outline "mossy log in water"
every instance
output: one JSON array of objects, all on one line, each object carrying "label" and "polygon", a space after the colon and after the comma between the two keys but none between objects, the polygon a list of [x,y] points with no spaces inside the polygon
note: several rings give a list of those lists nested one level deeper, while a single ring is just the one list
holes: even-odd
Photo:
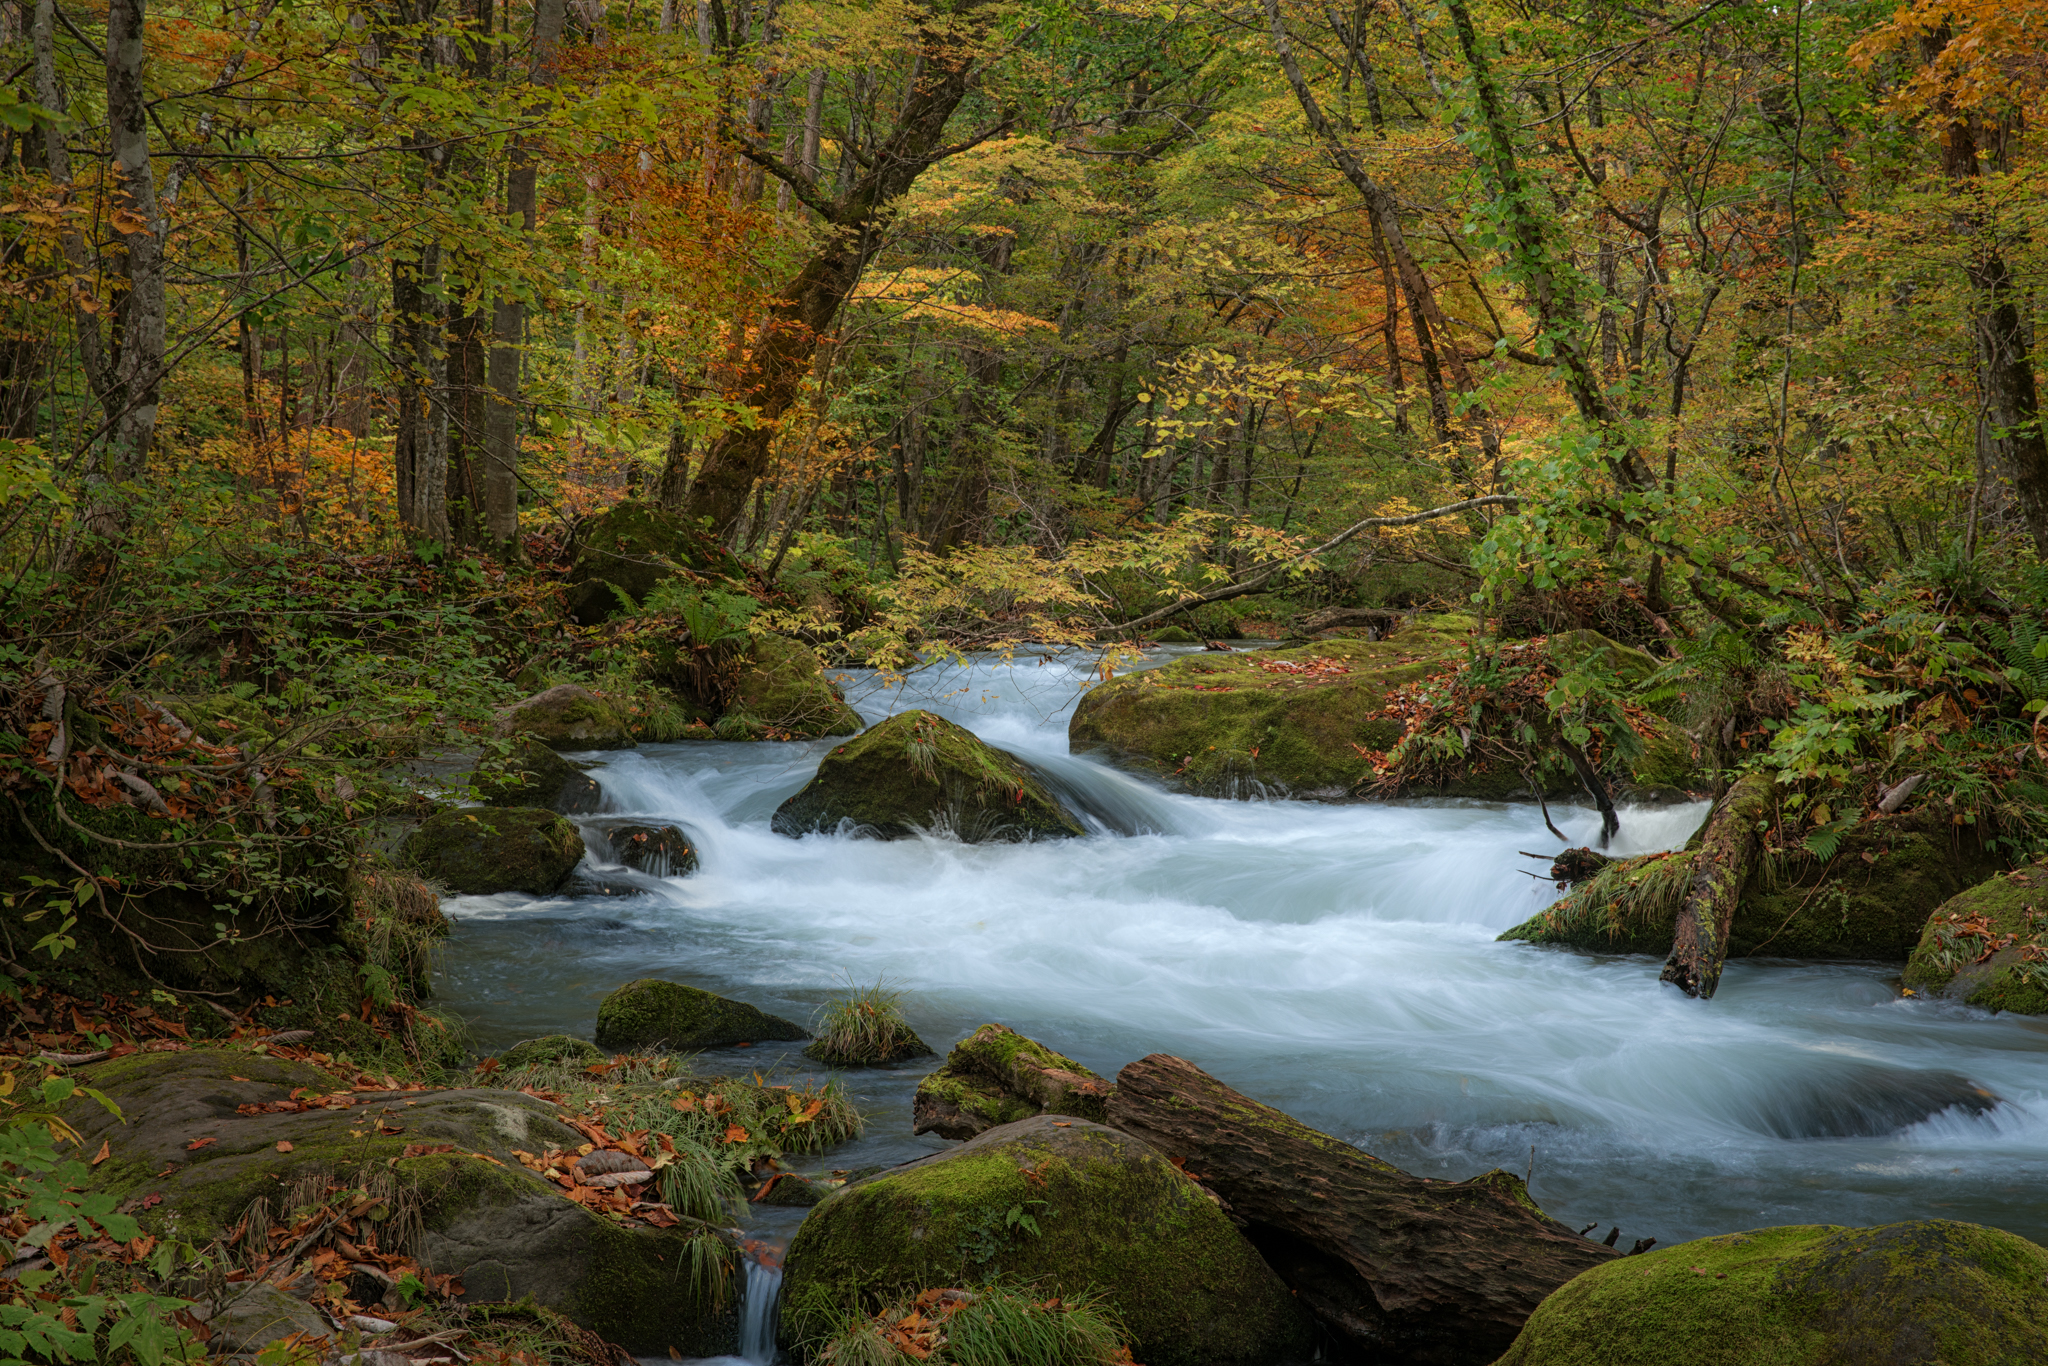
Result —
[{"label": "mossy log in water", "polygon": [[851,822],[859,832],[883,839],[909,838],[924,832],[949,832],[966,842],[1009,841],[1080,836],[1086,832],[1028,765],[1007,752],[986,744],[965,729],[930,712],[915,709],[889,718],[826,755],[812,781],[778,808],[771,823],[778,833],[794,837]]},{"label": "mossy log in water", "polygon": [[444,811],[428,819],[409,835],[400,849],[404,863],[460,894],[488,894],[516,891],[542,896],[559,888],[585,854],[584,841],[575,826],[553,811],[522,808],[485,808]]},{"label": "mossy log in water", "polygon": [[810,1035],[792,1022],[768,1015],[750,1005],[682,984],[655,979],[639,979],[614,990],[599,1004],[595,1042],[601,1049],[620,1050],[653,1048],[682,1051],[756,1042],[803,1040]]},{"label": "mossy log in water", "polygon": [[1534,1314],[1498,1366],[1843,1366],[1866,1363],[1872,1366],[2035,1366],[2048,1358],[2048,1251],[2008,1232],[1931,1219],[1870,1228],[1790,1226],[1723,1235],[1654,1251],[1588,1271],[1552,1295]]},{"label": "mossy log in water", "polygon": [[969,1139],[992,1127],[1047,1113],[1104,1121],[1112,1084],[1078,1063],[998,1023],[984,1025],[952,1049],[942,1067],[921,1080],[913,1101],[913,1133],[935,1133],[946,1139]]},{"label": "mossy log in water", "polygon": [[1913,949],[1903,978],[1908,987],[1990,1009],[2030,1015],[2048,1015],[2048,865],[2037,865],[1988,880],[1946,901],[1928,919],[1919,942]]},{"label": "mossy log in water", "polygon": [[1212,1199],[1142,1141],[1087,1121],[1044,1115],[991,1130],[961,1147],[848,1186],[823,1201],[801,1225],[787,1252],[785,1325],[797,1334],[834,1328],[845,1308],[873,1310],[895,1295],[937,1286],[974,1286],[998,1277],[1033,1285],[1047,1295],[1096,1291],[1106,1296],[1132,1335],[1134,1355],[1149,1366],[1246,1366],[1307,1351],[1309,1324],[1294,1299]]},{"label": "mossy log in water", "polygon": [[1774,805],[1774,781],[1769,773],[1755,772],[1743,776],[1710,815],[1691,861],[1691,884],[1675,925],[1673,947],[1660,979],[1678,985],[1689,997],[1710,998],[1715,994],[1728,948],[1730,928],[1760,850],[1759,827]]},{"label": "mossy log in water", "polygon": [[1266,1258],[1334,1335],[1370,1358],[1478,1366],[1494,1361],[1545,1297],[1574,1277],[1619,1255],[1552,1220],[1530,1199],[1521,1179],[1498,1169],[1459,1183],[1421,1179],[1238,1093],[1182,1059],[1155,1054],[1124,1067],[1108,1107],[1108,1121],[1183,1165],[1186,1173],[1220,1196]]}]

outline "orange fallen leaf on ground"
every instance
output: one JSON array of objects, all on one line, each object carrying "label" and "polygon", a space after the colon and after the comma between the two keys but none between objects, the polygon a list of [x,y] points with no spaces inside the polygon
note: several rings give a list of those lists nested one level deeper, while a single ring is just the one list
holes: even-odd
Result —
[{"label": "orange fallen leaf on ground", "polygon": [[279,1140],[276,1144],[276,1150],[281,1153],[288,1153],[293,1151],[293,1144],[287,1140]]},{"label": "orange fallen leaf on ground", "polygon": [[216,1142],[216,1138],[212,1136],[198,1138],[185,1146],[188,1151],[196,1151]]},{"label": "orange fallen leaf on ground", "polygon": [[747,1142],[750,1136],[747,1130],[735,1123],[729,1126],[724,1134],[724,1142],[731,1144],[738,1144]]},{"label": "orange fallen leaf on ground", "polygon": [[91,1160],[90,1165],[97,1166],[110,1156],[110,1141],[103,1141],[99,1150]]}]

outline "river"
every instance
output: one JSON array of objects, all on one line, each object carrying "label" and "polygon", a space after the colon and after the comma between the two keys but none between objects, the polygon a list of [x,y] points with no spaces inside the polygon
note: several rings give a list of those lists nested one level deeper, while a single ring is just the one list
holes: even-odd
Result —
[{"label": "river", "polygon": [[[940,1052],[984,1021],[1001,1021],[1111,1076],[1127,1061],[1160,1050],[1190,1059],[1235,1087],[1418,1173],[1457,1179],[1497,1166],[1532,1175],[1532,1194],[1558,1219],[1671,1243],[1710,1233],[1788,1223],[1874,1224],[1921,1216],[1976,1220],[2048,1242],[2048,1022],[1898,997],[1896,965],[1736,960],[1712,1002],[1690,1001],[1657,981],[1659,961],[1494,942],[1557,894],[1517,851],[1556,849],[1533,806],[1466,803],[1333,804],[1189,799],[1067,751],[1066,719],[1090,676],[1086,661],[1023,657],[927,671],[897,689],[849,673],[848,697],[871,721],[914,705],[940,712],[1046,769],[1088,809],[1091,838],[1019,846],[775,836],[767,822],[833,743],[685,743],[589,756],[613,809],[683,825],[700,849],[701,871],[672,881],[611,872],[634,896],[457,898],[438,993],[488,1052],[545,1032],[592,1033],[598,1000],[625,980],[660,975],[733,996],[801,1022],[848,981],[899,985],[911,1023]],[[848,1076],[872,1126],[866,1138],[810,1165],[819,1170],[898,1162],[946,1146],[909,1133],[910,1094],[929,1061]],[[1705,814],[1703,806],[1623,811],[1618,853],[1680,846]],[[788,1045],[708,1054],[705,1067],[815,1071]],[[1926,1113],[1925,1095],[1951,1095],[1963,1077],[2003,1100],[1984,1114]],[[1591,809],[1552,808],[1575,844],[1598,834]],[[786,1232],[800,1212],[761,1211],[762,1232]]]}]

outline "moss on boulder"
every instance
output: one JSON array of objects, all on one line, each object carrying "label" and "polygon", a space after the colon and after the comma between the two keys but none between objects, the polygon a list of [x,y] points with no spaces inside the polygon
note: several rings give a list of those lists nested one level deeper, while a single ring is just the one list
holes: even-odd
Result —
[{"label": "moss on boulder", "polygon": [[2048,1014],[2048,865],[2037,865],[1987,880],[1947,900],[1929,916],[1903,975],[1908,988],[1964,1001],[1988,1009],[2031,1015]]},{"label": "moss on boulder", "polygon": [[461,894],[484,894],[517,891],[543,896],[559,888],[585,854],[584,840],[574,825],[555,812],[531,808],[485,808],[444,811],[427,819],[404,840],[399,857],[410,867]]},{"label": "moss on boulder", "polygon": [[582,770],[586,766],[570,763],[553,750],[530,738],[520,738],[502,767],[479,767],[466,781],[478,789],[485,804],[496,807],[538,807],[566,814],[591,814],[603,809],[602,788]]},{"label": "moss on boulder", "polygon": [[578,523],[567,550],[572,565],[566,577],[568,609],[572,618],[582,625],[593,625],[638,606],[663,580],[684,572],[745,580],[745,567],[713,539],[681,517],[630,499]]},{"label": "moss on boulder", "polygon": [[538,693],[499,711],[496,729],[500,736],[527,736],[554,750],[604,750],[636,747],[629,721],[608,701],[578,684],[561,684]]},{"label": "moss on boulder", "polygon": [[[1997,871],[1997,860],[1972,839],[1958,840],[1955,829],[1929,815],[1913,813],[1871,820],[1848,831],[1832,859],[1821,860],[1797,848],[1766,855],[1746,885],[1729,934],[1729,958],[1761,955],[1787,958],[1905,960],[1937,906]],[[1504,940],[1563,945],[1595,952],[1664,954],[1670,951],[1676,919],[1690,885],[1693,853],[1688,850],[1615,861],[1551,906],[1500,936]]]},{"label": "moss on boulder", "polygon": [[564,1062],[585,1063],[602,1061],[606,1055],[592,1043],[567,1034],[556,1034],[523,1041],[506,1050],[497,1060],[504,1069],[518,1069],[538,1064]]},{"label": "moss on boulder", "polygon": [[913,1133],[935,1133],[947,1139],[969,1139],[990,1128],[1046,1113],[1103,1121],[1114,1085],[1079,1063],[1000,1024],[990,1022],[951,1049],[944,1065],[921,1081],[913,1100]]},{"label": "moss on boulder", "polygon": [[872,1311],[893,1294],[935,1286],[971,1286],[1004,1276],[1055,1295],[1095,1290],[1107,1296],[1131,1334],[1133,1353],[1148,1366],[1237,1366],[1306,1351],[1311,1336],[1308,1318],[1285,1286],[1208,1195],[1144,1143],[1093,1122],[1043,1115],[993,1129],[959,1148],[845,1187],[819,1204],[800,1227],[786,1255],[786,1321],[798,1331],[855,1304]]},{"label": "moss on boulder", "polygon": [[743,656],[722,721],[736,716],[744,719],[749,734],[740,735],[721,734],[721,738],[783,738],[804,739],[860,733],[862,722],[824,671],[824,663],[813,649],[799,641],[773,634],[754,637]]},{"label": "moss on boulder", "polygon": [[795,837],[852,822],[861,833],[885,840],[907,838],[923,832],[948,831],[966,843],[1080,836],[1086,831],[1028,764],[1006,751],[988,745],[963,728],[927,711],[913,710],[893,716],[825,756],[814,779],[777,809],[771,826],[779,833]]},{"label": "moss on boulder", "polygon": [[1570,1281],[1543,1301],[1498,1366],[1671,1366],[1842,1366],[1847,1363],[1939,1363],[1943,1366],[2016,1366],[2043,1361],[2048,1339],[2048,1250],[1998,1229],[1928,1219],[1865,1229],[1793,1225],[1718,1236],[1609,1262]]},{"label": "moss on boulder", "polygon": [[615,1051],[657,1048],[680,1051],[727,1046],[739,1043],[804,1040],[810,1036],[798,1025],[767,1014],[750,1005],[682,984],[656,979],[639,979],[614,990],[599,1004],[596,1037],[598,1048]]}]

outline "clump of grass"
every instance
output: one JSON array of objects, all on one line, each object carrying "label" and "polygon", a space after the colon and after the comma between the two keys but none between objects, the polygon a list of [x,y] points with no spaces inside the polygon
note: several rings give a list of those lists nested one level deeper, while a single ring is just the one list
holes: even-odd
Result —
[{"label": "clump of grass", "polygon": [[875,1066],[934,1053],[911,1029],[900,1006],[901,992],[879,981],[873,985],[851,989],[848,994],[823,1006],[813,1020],[814,1041],[804,1049],[805,1056],[833,1068]]},{"label": "clump of grass", "polygon": [[891,1366],[916,1361],[945,1366],[1129,1366],[1126,1330],[1102,1296],[1046,1297],[1032,1287],[994,1284],[976,1290],[932,1289],[894,1303],[875,1313],[846,1312],[811,1349],[811,1359],[837,1366]]}]

